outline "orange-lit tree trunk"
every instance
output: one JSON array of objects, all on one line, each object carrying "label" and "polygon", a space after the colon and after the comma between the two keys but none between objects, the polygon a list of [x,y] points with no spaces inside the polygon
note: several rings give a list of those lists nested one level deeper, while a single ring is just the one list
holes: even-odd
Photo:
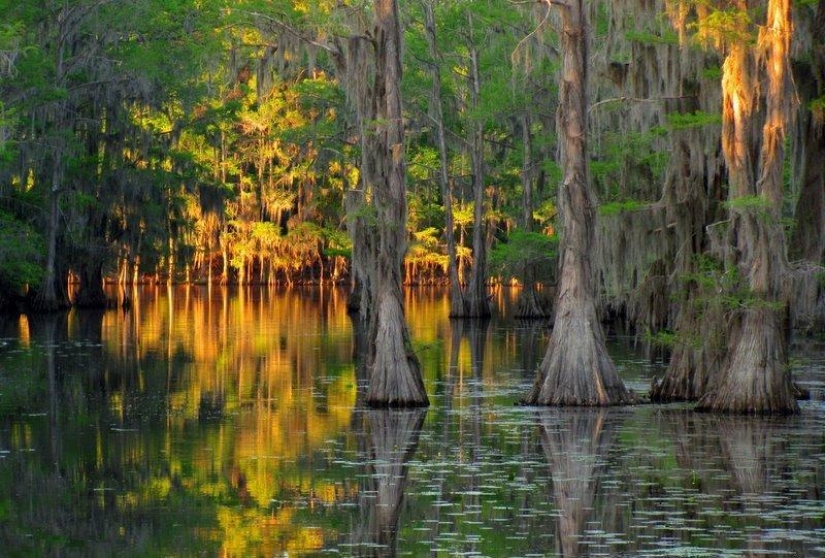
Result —
[{"label": "orange-lit tree trunk", "polygon": [[[789,50],[791,33],[790,0],[768,0],[767,20],[759,35],[757,57],[743,39],[734,39],[723,65],[723,150],[728,165],[730,190],[730,245],[733,261],[749,292],[742,307],[733,318],[728,355],[718,377],[712,381],[708,391],[699,401],[699,408],[714,411],[749,413],[789,413],[798,410],[788,366],[787,343],[784,320],[786,303],[781,300],[781,284],[786,274],[785,245],[781,216],[785,130],[791,107],[792,91]],[[756,167],[751,158],[755,137],[752,133],[759,73],[764,67],[764,123],[761,133],[761,150]],[[746,0],[739,0],[736,7],[744,12],[748,7]]]},{"label": "orange-lit tree trunk", "polygon": [[372,288],[369,337],[370,343],[369,373],[370,379],[366,402],[372,406],[423,406],[429,404],[418,360],[412,348],[404,310],[401,273],[407,242],[407,223],[404,147],[404,132],[400,86],[401,82],[401,37],[397,0],[375,0],[375,30],[376,76],[374,93],[375,115],[374,130],[364,138],[367,156],[371,158],[369,168],[376,227],[370,268]]},{"label": "orange-lit tree trunk", "polygon": [[604,335],[596,308],[595,285],[591,263],[595,234],[596,200],[588,179],[586,140],[587,120],[587,52],[588,30],[584,0],[570,0],[566,2],[547,0],[548,5],[557,7],[562,19],[561,40],[563,56],[557,123],[564,177],[559,189],[559,205],[562,223],[560,273],[553,332],[544,359],[540,365],[535,383],[525,400],[526,404],[549,405],[605,406],[630,402],[631,395],[624,386],[606,349]]}]

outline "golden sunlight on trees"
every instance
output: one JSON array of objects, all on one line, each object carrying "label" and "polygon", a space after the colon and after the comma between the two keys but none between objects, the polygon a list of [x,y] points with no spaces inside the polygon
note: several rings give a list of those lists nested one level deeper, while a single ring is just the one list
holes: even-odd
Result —
[{"label": "golden sunlight on trees", "polygon": [[[511,5],[423,0],[393,7],[393,40],[371,5],[353,2],[262,0],[182,2],[139,0],[124,7],[108,0],[0,1],[0,249],[0,310],[33,313],[131,303],[137,284],[265,285],[287,287],[345,284],[351,288],[350,306],[366,320],[392,298],[392,323],[404,319],[402,286],[443,286],[451,289],[449,314],[456,318],[486,317],[503,288],[520,292],[522,319],[569,316],[586,306],[586,337],[602,329],[636,336],[671,364],[665,376],[652,383],[654,401],[697,400],[744,387],[783,399],[764,406],[752,390],[747,404],[720,405],[748,412],[795,409],[792,400],[802,394],[780,371],[787,362],[784,338],[790,329],[818,332],[825,323],[825,293],[820,282],[825,253],[825,179],[822,128],[825,8],[818,2],[653,0],[623,3],[558,1]],[[742,355],[762,352],[770,385],[751,385],[752,377],[724,380],[731,371],[757,368]],[[403,328],[381,324],[372,331],[400,331],[387,366],[416,361]],[[565,19],[575,7],[592,39],[574,41]],[[583,87],[570,87],[571,47],[587,48],[579,67]],[[391,277],[393,296],[375,295],[383,276]],[[611,367],[600,357],[593,374]],[[577,328],[556,327],[558,338]],[[558,230],[559,250],[547,237]]]}]

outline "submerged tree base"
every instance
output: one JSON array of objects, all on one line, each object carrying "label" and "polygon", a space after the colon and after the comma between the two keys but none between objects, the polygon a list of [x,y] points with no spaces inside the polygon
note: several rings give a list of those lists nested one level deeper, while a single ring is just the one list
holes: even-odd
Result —
[{"label": "submerged tree base", "polygon": [[518,298],[517,307],[514,313],[514,317],[521,319],[547,319],[552,317],[552,310],[549,308],[550,304],[541,297],[534,287],[526,286]]},{"label": "submerged tree base", "polygon": [[67,297],[59,296],[41,296],[39,293],[32,297],[28,297],[19,303],[18,307],[24,309],[26,313],[48,313],[65,311],[71,308],[71,303]]},{"label": "submerged tree base", "polygon": [[637,402],[634,394],[625,388],[606,350],[599,323],[595,319],[595,310],[591,313],[574,305],[568,307],[568,316],[557,319],[547,352],[539,368],[538,376],[530,392],[522,402],[527,405],[554,406],[607,406],[631,404]]},{"label": "submerged tree base", "polygon": [[778,310],[767,307],[748,309],[742,319],[741,330],[719,379],[699,401],[697,410],[745,414],[792,414],[799,411],[787,359],[787,348]]},{"label": "submerged tree base", "polygon": [[370,337],[374,342],[374,346],[370,348],[371,354],[369,387],[365,401],[368,406],[376,408],[428,407],[429,402],[417,357],[412,350],[401,301],[398,297],[389,292],[380,297],[378,306],[375,310],[373,331]]}]

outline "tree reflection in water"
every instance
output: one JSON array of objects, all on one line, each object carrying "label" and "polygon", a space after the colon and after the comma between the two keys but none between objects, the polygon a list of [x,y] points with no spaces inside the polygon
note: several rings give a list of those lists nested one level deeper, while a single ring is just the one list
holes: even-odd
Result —
[{"label": "tree reflection in water", "polygon": [[615,438],[614,421],[608,419],[608,414],[620,412],[601,408],[559,409],[541,409],[539,420],[541,445],[551,469],[554,499],[558,515],[556,538],[556,553],[565,558],[574,558],[586,555],[582,535],[594,510],[600,478],[604,470],[607,453]]},{"label": "tree reflection in water", "polygon": [[[644,558],[788,555],[822,558],[825,406],[818,399],[805,403],[799,416],[775,419],[697,414],[687,405],[640,405],[625,409],[535,409],[514,405],[532,381],[544,328],[495,318],[488,322],[449,320],[444,299],[419,290],[409,306],[415,348],[421,356],[434,405],[426,412],[364,411],[361,332],[345,313],[345,292],[210,291],[196,288],[169,291],[163,287],[136,297],[131,311],[79,312],[33,318],[0,316],[0,542],[8,555],[281,556],[426,554],[436,556],[615,556]],[[613,344],[613,354],[640,387],[650,384],[643,358],[624,345]],[[817,344],[804,364],[808,386],[822,386],[822,346]]]},{"label": "tree reflection in water", "polygon": [[[777,502],[787,498],[783,488],[776,483],[787,477],[794,468],[788,456],[789,442],[778,434],[777,429],[782,423],[794,419],[732,415],[711,415],[700,418],[707,423],[706,430],[718,433],[723,465],[729,472],[731,481],[727,488],[733,494],[726,499],[731,515],[769,519]],[[776,554],[776,541],[767,540],[765,529],[747,533],[745,557],[758,558]]]},{"label": "tree reflection in water", "polygon": [[396,555],[397,536],[408,473],[408,464],[415,453],[426,414],[426,409],[393,410],[364,410],[361,415],[363,420],[363,435],[366,447],[365,456],[365,473],[359,497],[360,523],[353,533],[353,551],[357,556],[392,557]]}]

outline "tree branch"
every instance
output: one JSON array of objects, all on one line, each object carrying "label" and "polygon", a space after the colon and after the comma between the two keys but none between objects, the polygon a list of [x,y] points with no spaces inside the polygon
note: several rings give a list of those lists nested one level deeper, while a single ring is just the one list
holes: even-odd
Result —
[{"label": "tree branch", "polygon": [[600,101],[592,105],[588,110],[588,114],[602,105],[615,102],[625,102],[627,101],[644,103],[663,102],[661,101],[684,99],[693,99],[697,97],[694,95],[683,95],[681,96],[670,96],[650,98],[640,98],[624,96],[606,99]]}]

